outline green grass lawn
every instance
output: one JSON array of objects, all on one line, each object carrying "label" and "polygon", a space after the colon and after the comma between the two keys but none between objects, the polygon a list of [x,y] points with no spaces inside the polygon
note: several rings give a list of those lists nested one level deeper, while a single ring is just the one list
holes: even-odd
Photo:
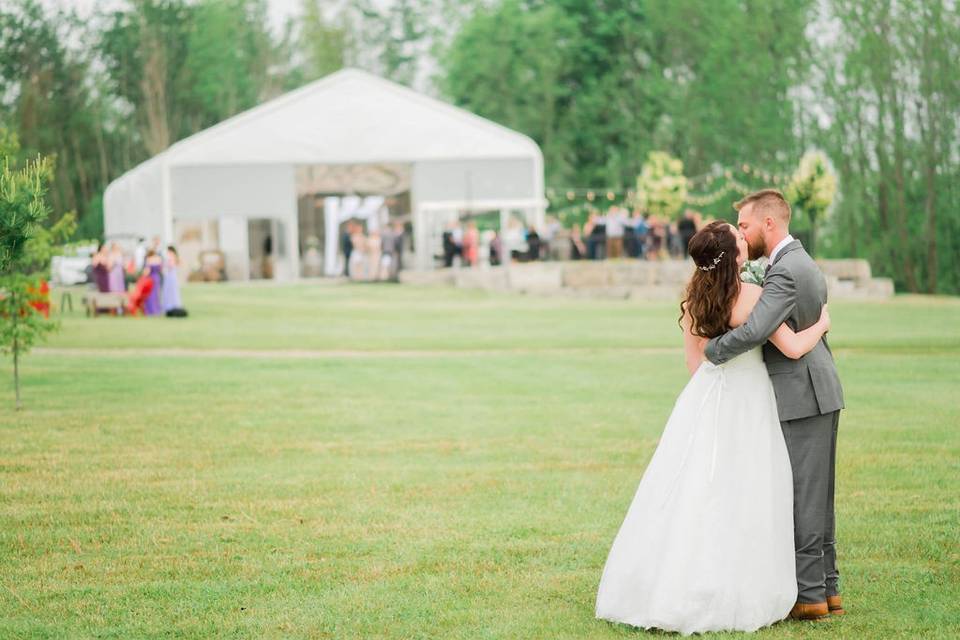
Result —
[{"label": "green grass lawn", "polygon": [[[648,637],[645,633],[593,619],[593,605],[603,561],[675,400],[686,381],[675,305],[495,295],[468,291],[373,285],[194,286],[183,291],[191,316],[187,320],[65,317],[61,332],[23,362],[24,412],[12,411],[11,365],[4,367],[6,397],[0,409],[0,638],[577,638]],[[960,299],[905,297],[889,302],[834,303],[832,341],[848,405],[841,419],[837,487],[839,553],[848,616],[822,623],[781,623],[750,638],[940,638],[960,635]]]}]

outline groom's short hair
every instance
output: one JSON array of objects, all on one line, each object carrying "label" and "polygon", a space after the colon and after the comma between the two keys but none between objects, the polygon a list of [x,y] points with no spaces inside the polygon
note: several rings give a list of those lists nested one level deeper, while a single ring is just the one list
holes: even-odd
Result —
[{"label": "groom's short hair", "polygon": [[768,215],[779,219],[785,224],[789,224],[791,217],[791,209],[789,204],[781,192],[775,189],[764,189],[748,195],[732,205],[736,211],[740,211],[744,207],[749,204],[753,205],[752,213],[755,215],[764,216]]}]

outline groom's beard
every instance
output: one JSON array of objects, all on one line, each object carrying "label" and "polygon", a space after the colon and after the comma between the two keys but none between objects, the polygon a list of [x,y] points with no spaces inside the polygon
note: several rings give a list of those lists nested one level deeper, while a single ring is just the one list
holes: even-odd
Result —
[{"label": "groom's beard", "polygon": [[748,248],[748,258],[751,260],[756,260],[764,256],[766,252],[766,246],[762,236],[757,239],[756,243],[747,240]]}]

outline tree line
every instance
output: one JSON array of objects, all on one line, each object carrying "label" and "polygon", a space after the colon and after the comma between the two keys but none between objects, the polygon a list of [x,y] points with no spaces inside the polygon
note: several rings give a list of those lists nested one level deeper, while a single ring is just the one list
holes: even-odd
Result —
[{"label": "tree line", "polygon": [[[676,0],[485,0],[306,1],[281,30],[271,28],[266,0],[136,0],[82,19],[65,9],[51,9],[36,0],[13,0],[0,9],[0,124],[18,133],[22,157],[53,156],[52,219],[76,210],[79,237],[94,237],[102,232],[102,192],[111,179],[178,140],[266,100],[349,64],[429,92],[533,137],[544,151],[548,186],[560,192],[567,188],[629,189],[651,151],[664,151],[683,160],[685,175],[697,178],[746,163],[780,175],[792,171],[805,151],[819,147],[831,158],[840,183],[837,201],[817,236],[819,255],[869,258],[876,273],[894,278],[900,291],[960,293],[960,150],[956,138],[960,115],[960,77],[951,69],[960,49],[960,8],[950,0]],[[709,215],[731,217],[733,192],[702,209]],[[763,171],[754,171],[751,187],[761,187]],[[810,223],[798,212],[798,230]]]}]

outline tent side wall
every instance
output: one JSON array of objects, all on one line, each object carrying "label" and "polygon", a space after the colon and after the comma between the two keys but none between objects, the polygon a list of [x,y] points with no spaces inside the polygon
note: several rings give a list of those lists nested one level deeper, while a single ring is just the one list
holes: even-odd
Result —
[{"label": "tent side wall", "polygon": [[278,217],[289,212],[295,201],[294,171],[292,165],[276,165],[206,166],[175,166],[171,168],[171,209],[173,217],[179,220],[205,220],[216,219],[222,216],[234,216],[247,218]]},{"label": "tent side wall", "polygon": [[416,268],[422,270],[433,268],[433,253],[439,250],[441,222],[435,218],[454,215],[461,211],[508,210],[522,210],[536,226],[542,226],[545,203],[543,188],[543,167],[539,149],[531,142],[531,154],[527,157],[471,159],[431,160],[416,162],[412,182],[413,212],[415,243],[417,247]]},{"label": "tent side wall", "polygon": [[493,158],[489,159],[458,159],[438,161],[423,161],[416,164],[413,179],[413,188],[420,203],[445,202],[468,203],[465,208],[470,208],[475,203],[486,202],[542,199],[543,194],[536,191],[534,158]]},{"label": "tent side wall", "polygon": [[157,235],[167,240],[163,207],[163,169],[162,156],[156,156],[120,177],[108,186],[104,194],[104,232],[107,239],[126,236],[150,238]]},{"label": "tent side wall", "polygon": [[194,221],[217,220],[220,226],[220,243],[229,265],[234,265],[232,277],[248,277],[249,250],[247,232],[247,221],[254,219],[267,219],[282,222],[282,237],[274,238],[275,270],[276,278],[284,280],[296,277],[299,272],[299,249],[295,173],[293,165],[261,165],[205,166],[175,166],[171,168],[171,213],[175,221]]}]

